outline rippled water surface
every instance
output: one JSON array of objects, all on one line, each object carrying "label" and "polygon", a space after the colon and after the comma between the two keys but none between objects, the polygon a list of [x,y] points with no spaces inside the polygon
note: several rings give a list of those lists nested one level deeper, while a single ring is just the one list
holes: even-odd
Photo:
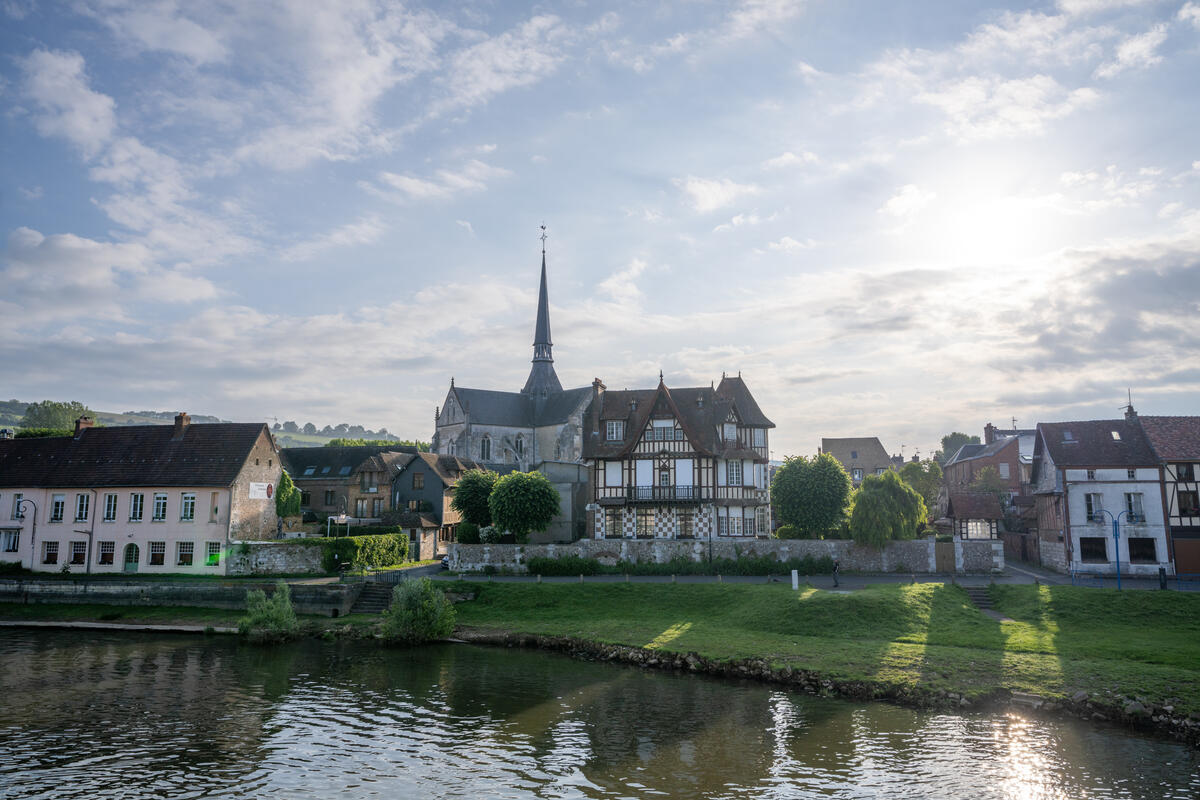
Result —
[{"label": "rippled water surface", "polygon": [[456,646],[401,650],[360,643],[305,642],[280,648],[257,648],[229,639],[6,630],[0,633],[0,795],[4,797],[506,797],[931,798],[1200,798],[1200,756],[1188,748],[1111,729],[1009,716],[953,716],[816,698],[767,687],[573,661],[544,653]]}]

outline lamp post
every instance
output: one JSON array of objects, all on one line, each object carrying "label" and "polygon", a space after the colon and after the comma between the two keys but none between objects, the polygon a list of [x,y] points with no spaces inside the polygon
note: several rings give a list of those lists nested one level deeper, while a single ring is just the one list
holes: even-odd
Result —
[{"label": "lamp post", "polygon": [[1116,516],[1106,509],[1100,508],[1099,512],[1108,516],[1112,523],[1114,543],[1114,551],[1116,563],[1117,590],[1121,591],[1120,552],[1119,554],[1120,531],[1120,521],[1122,517],[1135,518],[1136,514],[1128,509],[1117,513]]},{"label": "lamp post", "polygon": [[24,507],[27,503],[34,506],[34,515],[32,519],[31,539],[30,540],[31,555],[30,572],[34,571],[36,560],[35,539],[36,541],[36,521],[39,511],[36,502],[30,499],[23,498],[18,502],[17,509],[23,518],[24,512]]}]

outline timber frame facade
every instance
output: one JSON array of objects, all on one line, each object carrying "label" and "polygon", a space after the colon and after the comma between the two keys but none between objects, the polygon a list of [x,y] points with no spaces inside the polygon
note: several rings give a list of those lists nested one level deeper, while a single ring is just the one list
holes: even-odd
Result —
[{"label": "timber frame facade", "polygon": [[591,471],[592,497],[592,533],[595,538],[660,538],[687,539],[767,537],[771,531],[768,482],[769,430],[775,425],[763,415],[741,377],[723,377],[718,387],[668,389],[661,377],[656,389],[608,392],[598,378],[595,382],[583,455]]}]

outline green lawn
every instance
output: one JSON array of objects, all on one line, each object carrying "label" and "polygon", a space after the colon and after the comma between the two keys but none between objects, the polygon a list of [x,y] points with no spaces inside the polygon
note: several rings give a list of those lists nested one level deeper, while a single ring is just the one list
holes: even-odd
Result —
[{"label": "green lawn", "polygon": [[1081,689],[1143,697],[1158,704],[1171,700],[1180,711],[1200,711],[1200,596],[1166,592],[1124,592],[1072,587],[994,586],[996,609],[1013,620],[1001,623],[977,611],[960,587],[945,584],[879,585],[845,594],[776,585],[614,584],[530,584],[472,583],[477,599],[457,606],[460,625],[547,635],[561,635],[614,644],[657,647],[670,652],[693,652],[714,659],[764,658],[776,666],[810,669],[836,679],[872,681],[891,688],[922,687],[979,696],[1003,689],[1063,698]]}]

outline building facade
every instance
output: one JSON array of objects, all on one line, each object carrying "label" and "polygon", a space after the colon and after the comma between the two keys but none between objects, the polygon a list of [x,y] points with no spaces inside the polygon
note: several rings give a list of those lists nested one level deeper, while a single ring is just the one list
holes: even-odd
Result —
[{"label": "building facade", "polygon": [[691,539],[765,537],[771,534],[768,479],[769,429],[775,426],[762,412],[742,379],[723,376],[719,387],[667,388],[661,377],[657,389],[608,391],[598,379],[594,382],[589,431],[583,454],[591,469],[592,498],[591,530],[594,538],[658,538]]},{"label": "building facade", "polygon": [[1200,576],[1200,473],[1200,416],[1140,416],[1139,421],[1159,462],[1162,485],[1162,492],[1168,540],[1177,575]]},{"label": "building facade", "polygon": [[284,448],[279,452],[285,467],[301,495],[301,511],[314,513],[322,523],[329,517],[346,517],[361,521],[379,520],[384,513],[393,509],[391,501],[391,482],[400,466],[417,452],[415,447],[398,445],[392,446],[361,446]]},{"label": "building facade", "polygon": [[846,438],[822,438],[818,453],[828,453],[840,462],[850,476],[853,485],[856,489],[862,482],[865,476],[873,474],[878,475],[896,467],[895,461],[887,452],[877,437],[850,437]]},{"label": "building facade", "polygon": [[187,413],[179,414],[174,425],[94,428],[89,418],[79,419],[73,436],[0,441],[0,561],[17,562],[34,571],[89,573],[126,572],[224,574],[228,545],[239,540],[274,538],[277,528],[274,494],[282,473],[279,455],[266,424],[191,424]]}]

